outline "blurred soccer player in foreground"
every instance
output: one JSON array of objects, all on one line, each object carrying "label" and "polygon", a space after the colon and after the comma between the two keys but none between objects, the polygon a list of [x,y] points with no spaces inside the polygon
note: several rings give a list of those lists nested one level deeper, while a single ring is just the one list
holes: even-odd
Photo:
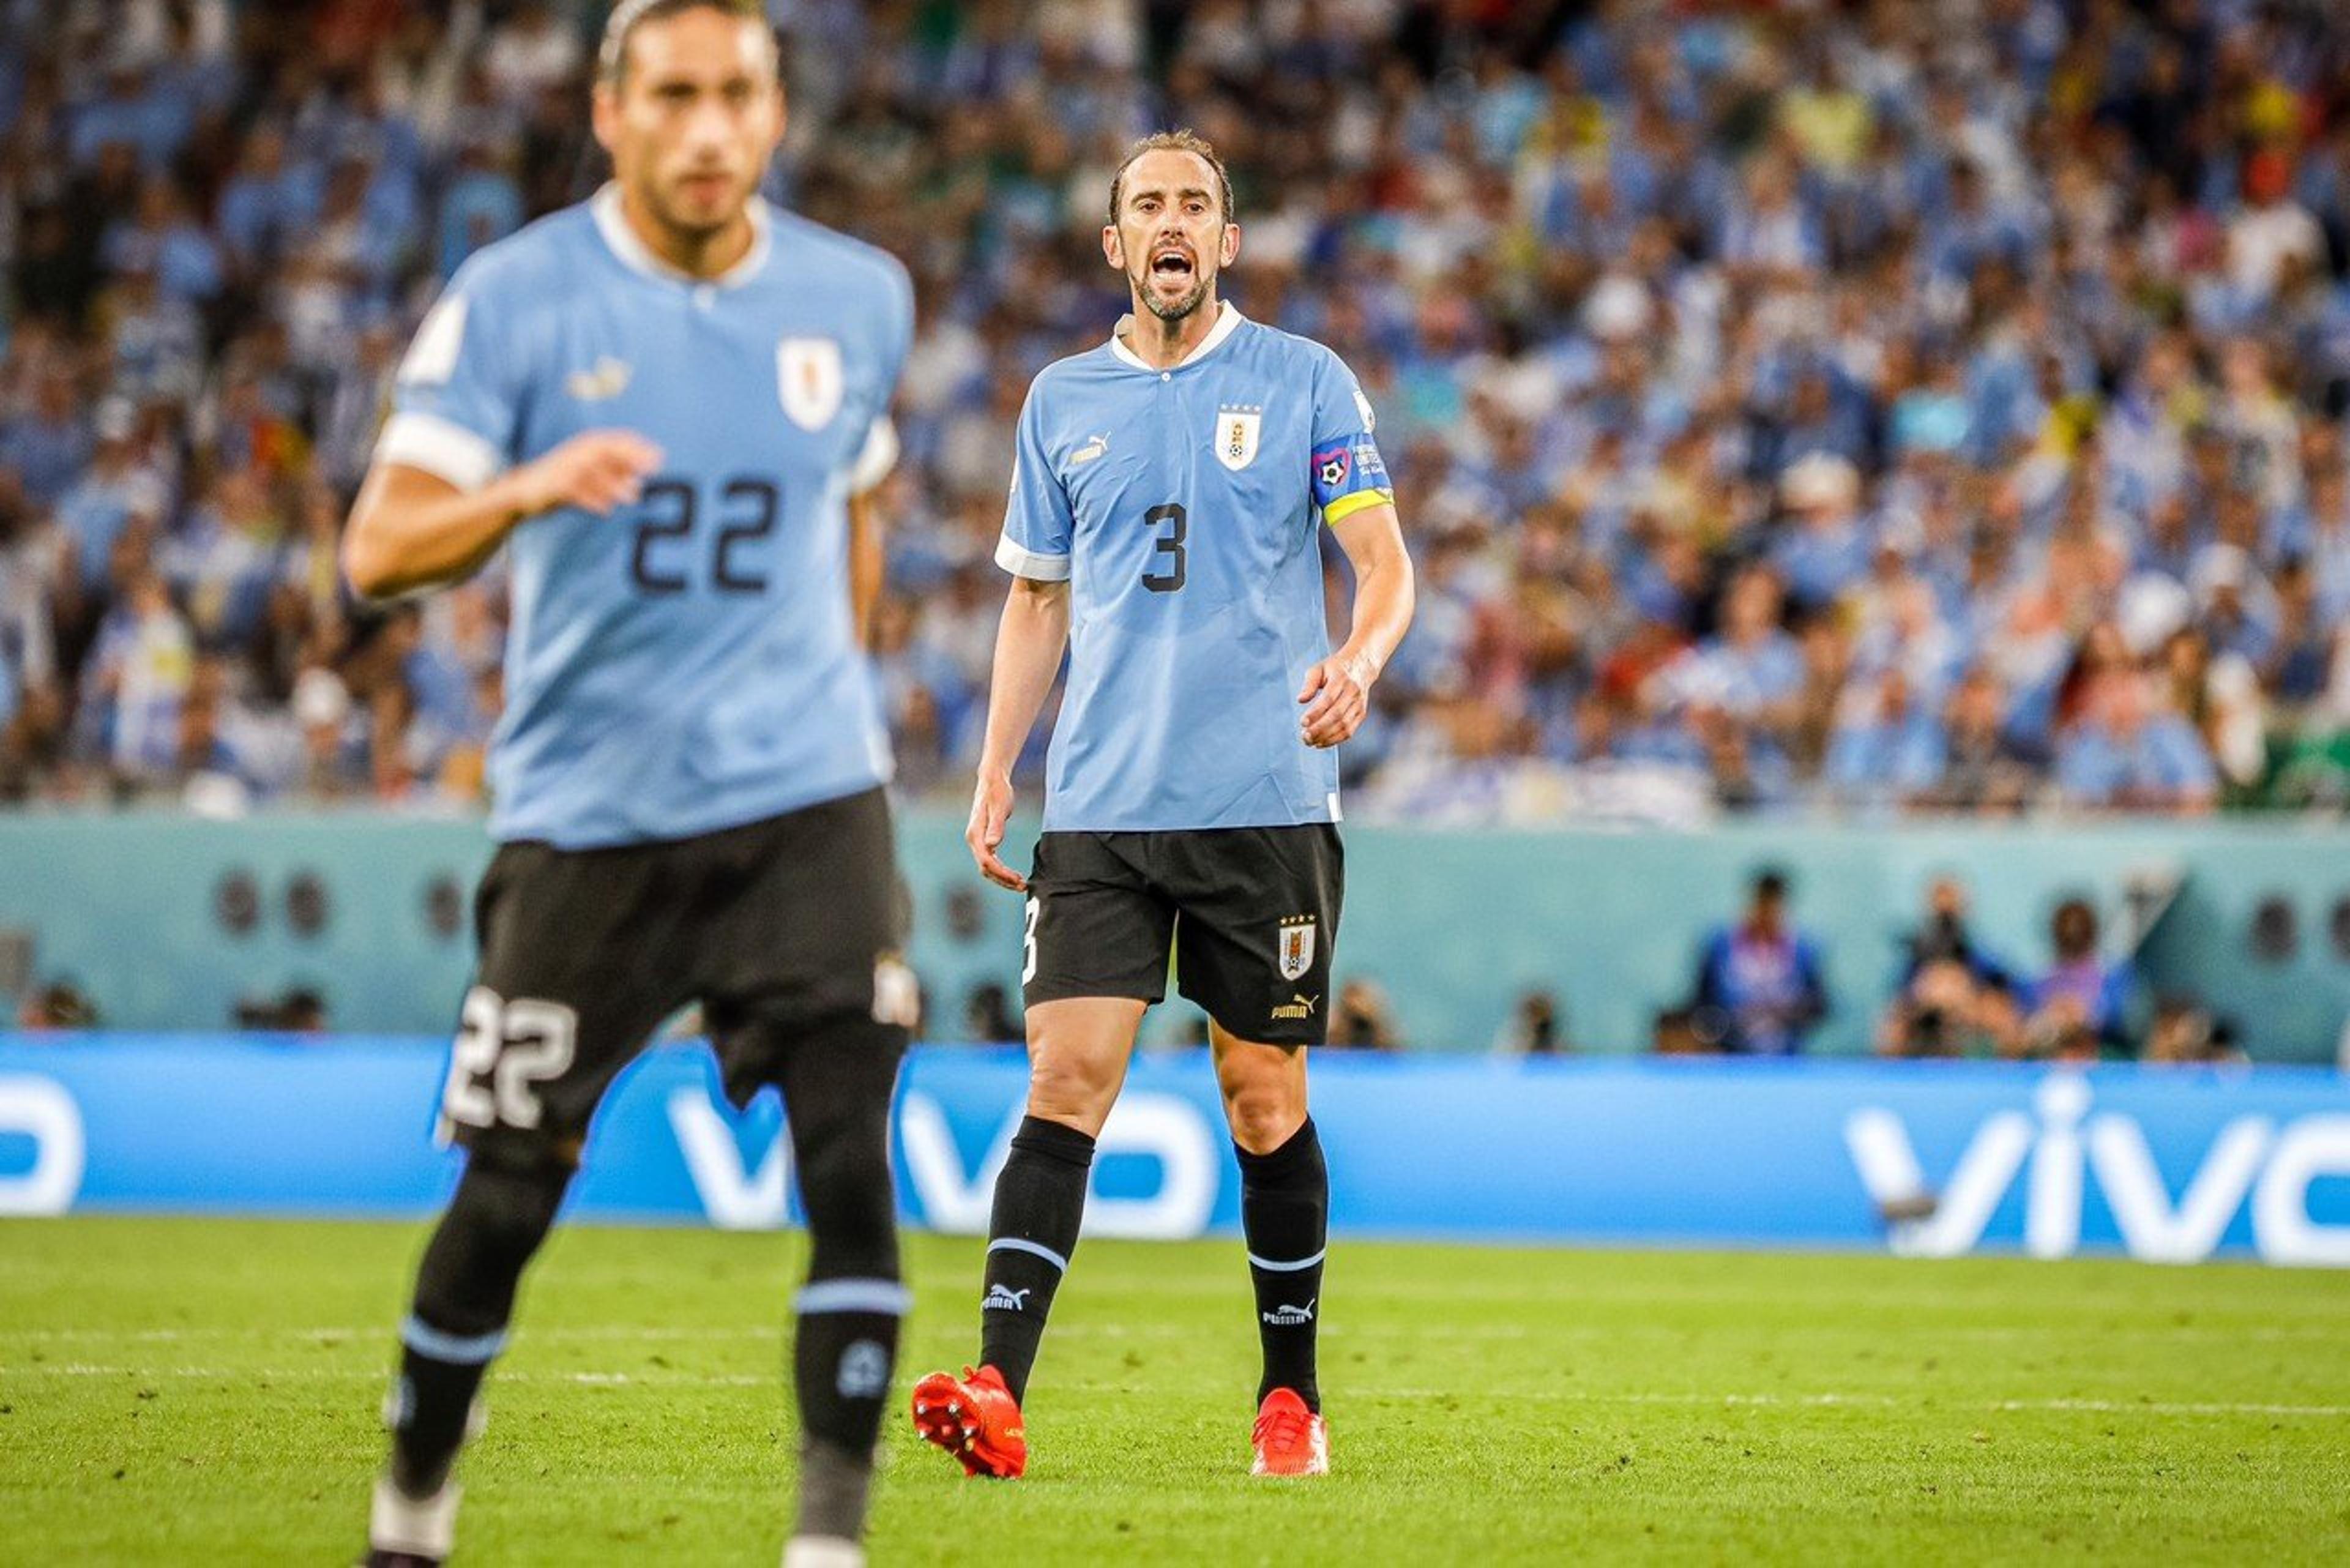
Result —
[{"label": "blurred soccer player in foreground", "polygon": [[451,1478],[487,1368],[505,1343],[518,1279],[555,1219],[598,1099],[664,1017],[699,1002],[733,1100],[780,1087],[814,1244],[798,1298],[795,1365],[803,1431],[798,1523],[784,1562],[806,1568],[859,1563],[872,1451],[904,1308],[886,1141],[888,1106],[913,1002],[899,946],[885,727],[856,627],[874,588],[866,495],[895,458],[887,409],[912,329],[905,273],[881,253],[771,208],[754,193],[785,126],[775,42],[756,0],[626,0],[609,18],[592,112],[616,174],[603,191],[472,258],[420,329],[344,545],[348,576],[365,595],[395,595],[465,576],[504,545],[514,581],[504,713],[490,761],[498,850],[478,890],[479,977],[465,998],[442,1108],[442,1128],[470,1150],[463,1179],[421,1261],[390,1413],[392,1451],[373,1499],[370,1564],[438,1563],[450,1552],[459,1490]]},{"label": "blurred soccer player in foreground", "polygon": [[[1308,1106],[1305,1047],[1323,1042],[1342,883],[1336,748],[1363,722],[1369,691],[1410,621],[1413,581],[1366,400],[1347,368],[1326,348],[1249,321],[1216,295],[1217,275],[1240,252],[1228,178],[1206,142],[1173,132],[1135,145],[1113,182],[1103,250],[1129,281],[1132,310],[1101,348],[1048,367],[1034,383],[1018,423],[1014,486],[996,560],[1015,577],[998,634],[985,742],[967,841],[984,875],[1028,896],[1024,978],[1031,1078],[1026,1114],[994,1191],[977,1370],[925,1376],[913,1393],[917,1428],[975,1474],[1019,1476],[1028,1453],[1020,1407],[1052,1302],[1076,1241],[1097,1137],[1117,1097],[1145,1008],[1163,998],[1171,943],[1180,990],[1210,1014],[1211,1051],[1243,1175],[1243,1216],[1263,1354],[1253,1473],[1319,1475],[1329,1462],[1315,1366],[1329,1187]],[[1066,649],[1069,686],[1051,747],[1043,833],[1024,878],[998,856],[1014,798],[1010,774]],[[1356,577],[1352,632],[1334,653],[1325,626],[1321,530],[1328,527]]]}]

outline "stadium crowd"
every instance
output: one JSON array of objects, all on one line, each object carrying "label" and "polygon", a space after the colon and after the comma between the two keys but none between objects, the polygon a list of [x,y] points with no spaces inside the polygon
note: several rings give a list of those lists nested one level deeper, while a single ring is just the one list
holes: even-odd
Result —
[{"label": "stadium crowd", "polygon": [[[777,0],[795,116],[775,195],[891,249],[913,269],[922,325],[902,391],[889,593],[875,634],[908,789],[960,792],[976,748],[1001,577],[991,563],[1023,389],[1047,359],[1098,343],[1124,300],[1096,239],[1118,150],[1155,125],[1191,123],[1230,159],[1245,241],[1227,291],[1253,316],[1331,342],[1363,377],[1421,569],[1421,614],[1346,763],[1365,811],[1426,820],[1700,819],[1718,811],[2199,811],[2350,800],[2350,12],[2320,0],[1988,0],[1544,5],[1489,1]],[[354,605],[338,578],[336,538],[411,326],[462,258],[601,178],[583,106],[598,0],[0,0],[0,271],[8,281],[0,378],[0,793],[39,799],[179,797],[203,808],[346,797],[468,805],[499,705],[499,573],[417,606]]]}]

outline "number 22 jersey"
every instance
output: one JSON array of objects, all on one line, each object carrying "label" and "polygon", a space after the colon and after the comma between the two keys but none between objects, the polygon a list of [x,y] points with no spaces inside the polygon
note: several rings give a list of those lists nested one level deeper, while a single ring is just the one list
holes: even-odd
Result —
[{"label": "number 22 jersey", "polygon": [[1209,334],[1182,363],[1162,371],[1140,358],[1120,339],[1045,368],[1032,386],[1018,424],[1014,478],[997,564],[1018,576],[1070,582],[1071,646],[1066,691],[1048,754],[1045,831],[1159,831],[1331,823],[1339,817],[1336,753],[1305,744],[1297,693],[1310,668],[1329,654],[1318,525],[1393,498],[1372,434],[1373,414],[1352,373],[1326,347],[1248,320],[1228,302]]},{"label": "number 22 jersey", "polygon": [[753,200],[754,247],[728,275],[699,281],[668,268],[635,238],[609,186],[588,203],[556,213],[470,258],[427,317],[401,367],[377,460],[420,467],[469,491],[589,430],[631,430],[663,449],[639,502],[602,517],[567,506],[523,521],[507,538],[513,592],[504,711],[491,746],[492,833],[572,848],[690,837],[856,794],[888,781],[891,763],[879,695],[854,632],[847,579],[847,497],[886,476],[896,452],[886,410],[911,338],[912,295],[902,267],[886,254]]}]

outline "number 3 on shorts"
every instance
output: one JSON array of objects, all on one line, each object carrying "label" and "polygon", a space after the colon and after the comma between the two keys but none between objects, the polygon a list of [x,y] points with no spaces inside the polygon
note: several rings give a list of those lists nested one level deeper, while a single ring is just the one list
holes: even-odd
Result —
[{"label": "number 3 on shorts", "polygon": [[577,1019],[571,1007],[525,998],[508,1002],[486,987],[475,986],[465,997],[443,1096],[442,1114],[450,1123],[482,1128],[501,1125],[529,1130],[540,1125],[543,1109],[534,1085],[566,1072],[577,1053]]},{"label": "number 3 on shorts", "polygon": [[1040,908],[1039,900],[1032,896],[1025,901],[1025,926],[1024,937],[1024,968],[1022,977],[1023,986],[1034,981],[1038,966],[1036,934]]}]

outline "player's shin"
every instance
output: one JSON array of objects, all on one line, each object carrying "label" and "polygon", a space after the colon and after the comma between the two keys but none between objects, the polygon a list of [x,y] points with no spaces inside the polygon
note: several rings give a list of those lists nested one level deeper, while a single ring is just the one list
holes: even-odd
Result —
[{"label": "player's shin", "polygon": [[1022,1400],[1038,1351],[1050,1307],[1078,1238],[1096,1139],[1061,1123],[1032,1116],[1024,1118],[994,1190],[984,1277],[981,1361],[1000,1372],[1015,1402]]},{"label": "player's shin", "polygon": [[868,1509],[873,1451],[894,1368],[900,1323],[910,1295],[896,1278],[870,1273],[811,1280],[795,1300],[795,1376],[804,1434],[795,1535],[856,1541],[861,1535]]},{"label": "player's shin", "polygon": [[554,1222],[568,1178],[568,1170],[539,1163],[503,1165],[476,1154],[471,1159],[420,1265],[412,1311],[401,1327],[401,1369],[390,1412],[392,1433],[390,1480],[400,1494],[418,1501],[441,1492],[468,1431],[481,1382],[504,1345],[520,1275]]},{"label": "player's shin", "polygon": [[1243,1222],[1255,1297],[1263,1365],[1258,1401],[1277,1388],[1292,1388],[1314,1412],[1320,1411],[1316,1371],[1316,1344],[1328,1206],[1327,1169],[1314,1122],[1309,1116],[1293,1136],[1274,1151],[1259,1155],[1236,1147],[1241,1170]]},{"label": "player's shin", "polygon": [[860,1019],[811,1034],[794,1047],[794,1068],[784,1088],[812,1246],[807,1282],[795,1298],[795,1379],[803,1430],[795,1548],[810,1542],[856,1542],[862,1533],[868,1503],[873,1452],[893,1375],[901,1320],[911,1300],[902,1284],[888,1149],[889,1104],[905,1031]]}]

